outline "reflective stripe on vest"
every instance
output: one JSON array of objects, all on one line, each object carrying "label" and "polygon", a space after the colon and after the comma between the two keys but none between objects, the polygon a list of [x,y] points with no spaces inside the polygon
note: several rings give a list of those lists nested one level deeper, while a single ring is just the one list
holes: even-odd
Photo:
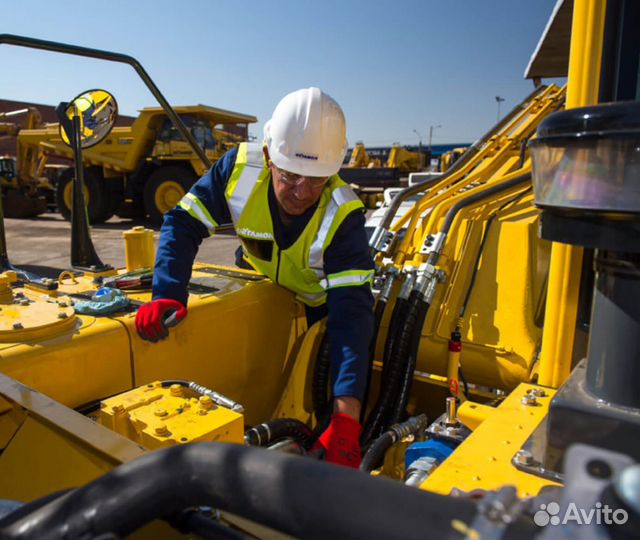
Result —
[{"label": "reflective stripe on vest", "polygon": [[324,276],[324,264],[323,255],[325,244],[329,230],[335,218],[340,206],[354,200],[359,200],[353,192],[348,186],[342,186],[333,191],[331,200],[325,212],[321,225],[313,242],[310,248],[309,257],[309,265],[321,280]]},{"label": "reflective stripe on vest", "polygon": [[252,191],[254,186],[264,167],[263,153],[261,145],[255,144],[250,145],[242,144],[238,148],[238,152],[236,160],[237,165],[234,169],[227,188],[232,193],[230,198],[228,198],[228,205],[234,224],[237,224],[243,209]]},{"label": "reflective stripe on vest", "polygon": [[194,218],[202,223],[208,229],[210,234],[213,234],[218,224],[212,217],[209,212],[199,199],[194,195],[188,191],[177,205],[185,210]]}]

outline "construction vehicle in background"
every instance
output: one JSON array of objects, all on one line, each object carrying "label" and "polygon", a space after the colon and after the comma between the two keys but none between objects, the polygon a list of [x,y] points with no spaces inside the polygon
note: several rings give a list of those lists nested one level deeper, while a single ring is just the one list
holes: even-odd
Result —
[{"label": "construction vehicle in background", "polygon": [[439,172],[444,172],[450,168],[455,162],[459,158],[466,152],[467,147],[459,147],[443,153],[440,157],[439,168]]},{"label": "construction vehicle in background", "polygon": [[382,202],[385,189],[401,186],[408,173],[419,171],[423,169],[425,156],[420,152],[413,152],[395,143],[391,148],[383,166],[380,158],[370,156],[365,147],[363,142],[357,142],[353,149],[348,164],[340,169],[339,173],[342,179],[349,183],[356,193],[362,200],[367,208],[374,209]]},{"label": "construction vehicle in background", "polygon": [[[206,170],[201,161],[161,108],[148,107],[142,110],[131,126],[114,128],[110,135],[101,143],[84,151],[86,201],[90,223],[101,223],[115,214],[129,218],[147,216],[151,223],[159,225],[165,212],[174,207],[191,186]],[[175,107],[176,111],[211,163],[242,141],[241,137],[220,129],[221,124],[247,124],[258,121],[255,117],[203,105]],[[58,123],[39,129],[22,129],[18,135],[18,147],[23,149],[18,158],[19,168],[22,160],[41,171],[50,157],[72,158],[72,152],[60,137]],[[73,169],[69,168],[60,173],[55,188],[57,208],[65,219],[69,219],[71,210]]]},{"label": "construction vehicle in background", "polygon": [[[640,263],[637,238],[640,209],[637,182],[640,117],[638,74],[637,3],[576,0],[558,3],[529,70],[534,78],[568,76],[567,87],[540,85],[463,154],[445,173],[399,191],[369,240],[377,265],[373,369],[362,437],[364,454],[360,472],[323,464],[311,450],[328,412],[330,367],[324,320],[307,328],[303,305],[290,293],[255,272],[196,262],[189,286],[188,315],[161,343],[144,342],[135,332],[135,309],[150,299],[149,276],[153,256],[149,231],[133,230],[126,234],[127,268],[116,270],[102,264],[93,249],[82,210],[81,189],[74,190],[73,232],[77,251],[72,272],[44,281],[10,266],[2,237],[4,271],[0,278],[0,537],[9,538],[176,537],[177,531],[208,538],[424,538],[430,531],[447,538],[632,538],[640,536],[640,413],[638,355],[640,348]],[[98,57],[107,53],[1,35],[0,41]],[[399,220],[396,211],[410,198],[416,202]],[[570,52],[557,44],[562,35],[571,35]]]},{"label": "construction vehicle in background", "polygon": [[[45,212],[47,208],[46,197],[42,192],[47,190],[48,184],[47,179],[37,174],[36,169],[36,155],[33,151],[18,144],[17,149],[17,160],[10,156],[0,157],[0,183],[2,194],[3,207],[6,217],[21,218],[33,217]],[[16,137],[22,129],[32,129],[44,127],[40,113],[34,106],[13,111],[0,113],[0,136]],[[19,124],[15,121],[16,117],[22,117],[23,121]]]}]

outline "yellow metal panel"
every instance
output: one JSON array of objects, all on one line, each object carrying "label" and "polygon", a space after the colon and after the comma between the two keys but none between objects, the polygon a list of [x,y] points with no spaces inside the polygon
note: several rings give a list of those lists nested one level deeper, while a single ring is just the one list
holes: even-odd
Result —
[{"label": "yellow metal panel", "polygon": [[470,429],[474,430],[484,421],[496,411],[496,408],[469,401],[466,401],[459,406],[458,413],[458,417],[461,422]]},{"label": "yellow metal panel", "polygon": [[554,390],[545,389],[546,396],[538,399],[538,406],[525,406],[521,401],[528,390],[537,387],[527,384],[520,384],[493,413],[487,417],[438,469],[419,487],[423,489],[443,494],[449,494],[453,488],[468,492],[475,490],[494,490],[506,485],[515,485],[520,497],[527,497],[535,495],[546,485],[556,485],[554,482],[521,472],[511,464],[511,460],[547,414],[550,400],[555,394]]},{"label": "yellow metal panel", "polygon": [[[129,332],[135,367],[135,383],[139,385],[158,380],[183,379],[197,382],[227,396],[243,405],[247,423],[254,424],[270,419],[289,378],[295,358],[294,342],[306,329],[302,308],[290,292],[266,280],[255,282],[231,278],[219,278],[217,287],[222,289],[212,294],[190,295],[188,303],[189,313],[185,320],[171,330],[171,337],[158,343],[150,343],[139,338],[135,329],[134,314],[120,317]],[[149,298],[148,293],[137,297],[142,301]]]},{"label": "yellow metal panel", "polygon": [[318,351],[326,326],[324,321],[320,321],[312,326],[306,333],[303,338],[288,382],[273,416],[276,418],[281,417],[293,417],[306,423],[310,421],[313,413],[313,406],[311,398],[311,392],[313,373],[312,367],[316,360]]},{"label": "yellow metal panel", "polygon": [[96,478],[112,469],[114,464],[108,462],[101,456],[81,445],[36,419],[28,417],[20,429],[0,456],[0,497],[23,501],[29,501],[57,490],[76,487]]},{"label": "yellow metal panel", "polygon": [[21,382],[42,392],[66,405],[73,407],[132,388],[131,360],[127,333],[120,323],[109,319],[82,316],[77,318],[75,327],[56,336],[35,342],[7,344],[0,344],[0,371]]}]

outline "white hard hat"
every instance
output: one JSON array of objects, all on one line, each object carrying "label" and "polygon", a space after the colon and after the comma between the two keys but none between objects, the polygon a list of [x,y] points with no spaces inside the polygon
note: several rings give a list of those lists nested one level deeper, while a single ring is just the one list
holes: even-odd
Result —
[{"label": "white hard hat", "polygon": [[304,176],[329,176],[337,173],[340,168],[347,150],[346,128],[345,119],[342,109],[334,99],[317,88],[312,87],[293,92],[285,96],[277,105],[270,120],[265,124],[264,135],[271,159],[276,166],[287,171]]}]

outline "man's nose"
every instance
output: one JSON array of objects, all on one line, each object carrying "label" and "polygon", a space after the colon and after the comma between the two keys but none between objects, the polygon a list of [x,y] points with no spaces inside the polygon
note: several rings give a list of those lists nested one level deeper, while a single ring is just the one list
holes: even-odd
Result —
[{"label": "man's nose", "polygon": [[303,179],[300,183],[296,184],[294,188],[294,193],[296,197],[301,200],[309,197],[311,192],[311,188],[308,179]]}]

